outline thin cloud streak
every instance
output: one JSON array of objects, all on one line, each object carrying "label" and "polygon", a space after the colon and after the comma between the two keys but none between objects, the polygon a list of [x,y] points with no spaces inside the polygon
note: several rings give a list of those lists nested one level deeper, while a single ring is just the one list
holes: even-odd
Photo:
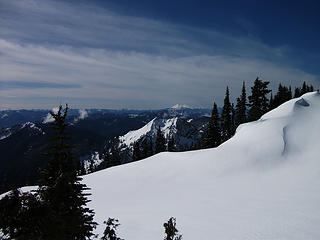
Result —
[{"label": "thin cloud streak", "polygon": [[48,82],[34,82],[12,81],[0,81],[0,89],[4,90],[13,89],[45,89],[45,88],[49,89],[53,88],[54,89],[75,88],[79,88],[82,86],[78,84],[64,84]]},{"label": "thin cloud streak", "polygon": [[[31,89],[0,89],[1,97],[14,97],[18,99],[25,97],[42,97],[81,98],[83,105],[88,98],[101,98],[99,99],[111,98],[117,101],[113,107],[118,108],[126,107],[131,108],[156,108],[169,106],[176,102],[183,102],[194,106],[209,107],[213,97],[221,104],[225,86],[230,85],[233,95],[239,93],[242,81],[253,81],[258,72],[265,79],[276,83],[280,81],[286,84],[300,84],[304,79],[316,84],[316,77],[297,69],[279,67],[272,63],[253,59],[225,56],[196,56],[176,58],[160,57],[148,54],[134,53],[126,54],[122,53],[91,49],[89,55],[87,48],[83,53],[80,49],[55,50],[33,45],[21,45],[9,42],[5,40],[0,40],[0,48],[7,62],[1,65],[1,73],[0,80],[12,81],[12,82],[33,77],[34,81],[45,80],[71,85],[81,85],[81,88],[71,89],[66,88],[60,89],[42,89],[38,92]],[[139,101],[140,106],[134,104]],[[6,69],[11,69],[7,73]],[[272,87],[276,87],[274,83]]]},{"label": "thin cloud streak", "polygon": [[[29,0],[4,2],[0,0],[1,5],[6,6],[0,9],[0,55],[0,81],[27,83],[31,85],[48,86],[40,91],[20,84],[20,88],[0,88],[0,99],[3,104],[0,108],[22,108],[31,106],[24,99],[30,99],[35,108],[48,108],[48,105],[57,106],[56,99],[68,100],[71,105],[81,108],[95,107],[120,108],[158,108],[167,107],[179,102],[198,107],[211,107],[212,100],[222,103],[225,87],[229,85],[233,96],[239,95],[243,80],[249,86],[257,75],[271,82],[271,86],[274,90],[280,81],[285,84],[300,85],[305,80],[317,86],[317,76],[300,70],[292,56],[292,50],[288,46],[270,47],[254,39],[218,32],[161,22],[143,18],[125,16],[97,6],[86,4],[72,5],[68,3],[44,0],[40,1]],[[56,88],[52,83],[69,88]],[[46,99],[37,102],[33,99]]]}]

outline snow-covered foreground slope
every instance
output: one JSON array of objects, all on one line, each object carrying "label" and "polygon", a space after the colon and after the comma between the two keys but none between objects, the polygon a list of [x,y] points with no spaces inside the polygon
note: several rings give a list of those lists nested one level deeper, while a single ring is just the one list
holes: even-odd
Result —
[{"label": "snow-covered foreground slope", "polygon": [[227,239],[289,239],[320,239],[320,161],[319,157],[320,141],[320,93],[310,93],[303,96],[304,100],[294,99],[265,115],[258,121],[242,125],[238,129],[234,137],[215,149],[178,153],[162,153],[141,161],[108,169],[88,175],[83,180],[90,187],[92,193],[90,207],[96,211],[95,219],[100,225],[96,231],[101,233],[104,227],[101,223],[109,217],[114,217],[120,219],[119,235],[128,240],[161,239],[164,235],[163,223],[173,216],[177,218],[177,228],[182,232],[184,240]]}]

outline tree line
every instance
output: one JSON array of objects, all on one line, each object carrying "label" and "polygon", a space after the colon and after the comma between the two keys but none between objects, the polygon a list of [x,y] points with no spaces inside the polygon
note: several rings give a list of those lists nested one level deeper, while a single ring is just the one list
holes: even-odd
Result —
[{"label": "tree line", "polygon": [[279,106],[290,99],[299,97],[308,92],[314,91],[314,87],[303,82],[302,87],[296,87],[293,94],[291,87],[284,86],[280,82],[277,93],[273,96],[272,91],[268,88],[269,82],[261,80],[257,77],[251,88],[251,95],[247,96],[245,82],[243,82],[242,88],[240,96],[236,100],[236,105],[230,102],[230,95],[228,85],[227,87],[221,114],[220,114],[216,103],[213,104],[213,108],[206,133],[203,138],[194,149],[209,148],[217,147],[222,143],[231,138],[234,134],[237,127],[241,124],[252,121],[256,121],[267,112]]}]

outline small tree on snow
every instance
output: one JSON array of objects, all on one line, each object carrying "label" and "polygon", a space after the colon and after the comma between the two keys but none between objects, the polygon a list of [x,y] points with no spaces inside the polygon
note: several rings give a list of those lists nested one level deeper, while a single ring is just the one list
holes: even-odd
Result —
[{"label": "small tree on snow", "polygon": [[103,223],[106,224],[106,229],[104,230],[103,237],[102,236],[101,240],[124,240],[118,237],[117,238],[116,230],[119,225],[120,225],[118,220],[113,218],[108,218],[108,220]]},{"label": "small tree on snow", "polygon": [[178,234],[178,231],[176,227],[176,219],[173,217],[171,217],[168,221],[168,222],[163,225],[165,229],[166,236],[165,236],[164,240],[182,240],[182,235]]}]

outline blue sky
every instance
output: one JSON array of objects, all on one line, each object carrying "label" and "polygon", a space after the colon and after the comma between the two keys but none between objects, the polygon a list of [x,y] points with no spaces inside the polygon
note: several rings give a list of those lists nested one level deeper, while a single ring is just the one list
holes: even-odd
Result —
[{"label": "blue sky", "polygon": [[211,107],[213,100],[222,105],[225,89],[228,84],[233,97],[238,97],[243,80],[249,86],[257,76],[271,82],[269,86],[275,90],[279,82],[296,87],[306,81],[319,88],[320,36],[320,7],[317,1],[241,1],[142,1],[124,0],[102,1],[0,0],[0,109],[41,108],[51,108],[62,102],[68,102],[72,108],[119,108],[152,109],[168,107],[177,103],[186,104],[196,107]]}]

